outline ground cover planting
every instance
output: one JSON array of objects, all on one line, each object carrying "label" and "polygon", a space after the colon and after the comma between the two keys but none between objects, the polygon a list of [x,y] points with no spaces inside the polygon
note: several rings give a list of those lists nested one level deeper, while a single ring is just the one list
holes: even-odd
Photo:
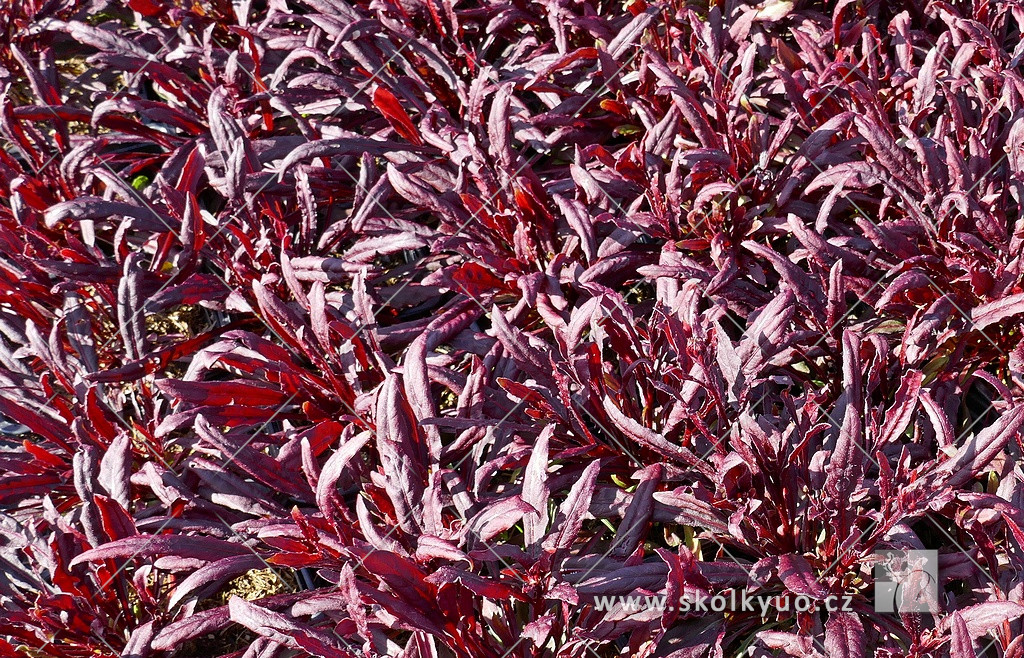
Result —
[{"label": "ground cover planting", "polygon": [[[1024,222],[1020,211],[1024,186],[1024,2],[515,0],[20,0],[0,10],[0,656],[450,657],[1024,657],[1024,444]],[[937,582],[930,610],[879,611],[879,551],[937,551]],[[691,602],[737,591],[774,604],[698,609]]]}]

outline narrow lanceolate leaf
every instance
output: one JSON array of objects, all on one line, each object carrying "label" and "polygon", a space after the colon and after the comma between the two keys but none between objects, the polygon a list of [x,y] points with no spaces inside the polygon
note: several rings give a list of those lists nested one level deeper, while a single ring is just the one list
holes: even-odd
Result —
[{"label": "narrow lanceolate leaf", "polygon": [[491,320],[493,324],[496,337],[515,362],[518,367],[539,381],[550,382],[551,372],[550,358],[548,354],[531,343],[528,335],[508,323],[503,313],[498,307],[493,307],[491,314]]},{"label": "narrow lanceolate leaf", "polygon": [[660,521],[668,521],[697,527],[724,534],[728,532],[728,522],[710,503],[697,498],[691,494],[680,491],[664,491],[651,494],[656,504],[654,511],[655,518]]},{"label": "narrow lanceolate leaf", "polygon": [[423,144],[418,131],[405,110],[401,105],[397,97],[389,90],[381,86],[374,91],[373,100],[376,107],[387,119],[398,134],[417,145]]},{"label": "narrow lanceolate leaf", "polygon": [[863,466],[865,459],[865,448],[862,444],[863,440],[863,390],[861,370],[860,347],[860,339],[850,331],[845,331],[842,338],[843,354],[843,394],[845,401],[845,408],[835,447],[829,459],[825,484],[825,491],[841,509],[849,505],[850,496],[858,486],[863,475]]},{"label": "narrow lanceolate leaf", "polygon": [[406,532],[417,534],[422,521],[422,499],[426,484],[425,480],[429,454],[427,445],[404,394],[400,378],[393,375],[387,378],[379,391],[376,405],[377,425],[376,439],[388,495],[395,508],[397,524]]},{"label": "narrow lanceolate leaf", "polygon": [[171,650],[192,639],[218,630],[230,623],[230,614],[226,605],[210,610],[202,611],[169,624],[158,632],[152,643],[153,648],[159,650]]},{"label": "narrow lanceolate leaf", "polygon": [[100,524],[106,536],[113,540],[123,539],[138,534],[133,518],[129,514],[127,509],[114,500],[100,494],[93,494],[92,500],[99,517]]},{"label": "narrow lanceolate leaf", "polygon": [[98,346],[94,340],[92,322],[84,304],[83,298],[76,293],[68,293],[65,298],[64,308],[66,327],[69,342],[78,354],[89,373],[95,373],[100,369],[96,350]]},{"label": "narrow lanceolate leaf", "polygon": [[1024,406],[1017,406],[1006,411],[994,424],[981,430],[966,442],[955,454],[938,468],[937,473],[942,484],[949,487],[960,487],[976,477],[987,467],[1011,440],[1018,436],[1024,423]]},{"label": "narrow lanceolate leaf", "polygon": [[566,498],[560,506],[554,522],[552,531],[542,543],[543,548],[550,552],[557,552],[570,546],[578,537],[584,518],[588,511],[600,469],[600,461],[595,460],[588,465],[577,482],[571,488]]},{"label": "narrow lanceolate leaf", "polygon": [[668,570],[663,562],[647,562],[641,564],[618,567],[606,570],[594,569],[586,569],[582,574],[572,574],[568,576],[573,582],[578,593],[583,596],[624,595],[640,588],[658,592],[664,587]]},{"label": "narrow lanceolate leaf", "polygon": [[335,488],[336,483],[349,463],[370,440],[373,436],[371,432],[367,431],[347,439],[331,454],[320,473],[316,488],[316,499],[318,507],[326,514],[330,504],[332,497],[336,495]]},{"label": "narrow lanceolate leaf", "polygon": [[674,445],[663,436],[651,429],[644,426],[622,413],[611,399],[606,398],[602,401],[604,409],[612,423],[629,438],[662,455],[678,462],[688,464],[706,476],[713,478],[715,472],[713,468],[686,447]]},{"label": "narrow lanceolate leaf", "polygon": [[378,157],[382,157],[390,153],[399,152],[403,147],[402,142],[395,140],[383,140],[353,137],[327,140],[320,140],[303,144],[294,149],[283,161],[280,166],[282,176],[300,162],[316,158],[328,158],[338,155],[358,155],[365,153]]},{"label": "narrow lanceolate leaf", "polygon": [[121,280],[118,290],[118,299],[117,314],[121,335],[128,360],[139,360],[145,355],[145,318],[143,314],[141,285],[142,279],[142,273],[137,264],[137,258],[130,258],[125,260],[124,269],[124,276]]},{"label": "narrow lanceolate leaf", "polygon": [[261,451],[253,447],[250,437],[223,433],[201,414],[196,420],[194,426],[196,434],[205,442],[219,449],[222,462],[229,467],[236,468],[244,472],[275,490],[293,495],[302,495],[303,490],[295,481],[281,475],[280,462]]},{"label": "narrow lanceolate leaf", "polygon": [[1013,601],[997,600],[992,600],[966,607],[958,611],[956,615],[945,618],[941,624],[943,630],[948,631],[951,625],[958,623],[958,619],[963,621],[966,627],[967,636],[973,640],[978,639],[990,631],[999,627],[1005,622],[1017,619],[1024,615],[1024,605]]},{"label": "narrow lanceolate leaf", "polygon": [[[454,305],[433,319],[422,334],[413,341],[406,353],[404,378],[405,388],[410,407],[418,422],[432,419],[437,416],[436,406],[431,393],[431,380],[428,373],[427,352],[436,348],[453,337],[466,328],[480,315],[482,310],[475,301],[467,300],[462,303]],[[433,425],[426,426],[420,425],[431,459],[440,458],[441,448],[440,431]]]},{"label": "narrow lanceolate leaf", "polygon": [[237,596],[233,596],[227,603],[231,619],[258,634],[276,640],[281,640],[288,646],[322,658],[354,658],[355,654],[351,653],[333,636],[305,624],[297,622],[282,614],[277,613],[249,602]]},{"label": "narrow lanceolate leaf", "polygon": [[639,475],[640,479],[630,504],[622,520],[614,541],[615,547],[612,554],[617,556],[624,557],[635,551],[648,532],[647,524],[651,520],[655,506],[654,491],[660,485],[663,471],[661,464],[653,464],[642,470]]},{"label": "narrow lanceolate leaf", "polygon": [[574,199],[569,199],[555,194],[553,198],[562,214],[581,240],[583,250],[588,262],[592,261],[596,258],[597,247],[592,218],[587,214],[582,204]]},{"label": "narrow lanceolate leaf", "polygon": [[911,420],[916,407],[918,396],[924,376],[922,372],[913,370],[905,376],[896,395],[893,405],[886,411],[885,420],[880,430],[877,443],[883,445],[896,440],[907,428]]},{"label": "narrow lanceolate leaf", "polygon": [[651,7],[646,11],[639,14],[622,29],[608,45],[608,52],[614,59],[618,59],[631,47],[640,40],[641,35],[654,18],[657,12],[655,8]]},{"label": "narrow lanceolate leaf", "polygon": [[547,472],[549,453],[549,441],[554,432],[554,427],[549,425],[541,431],[533,447],[524,475],[522,492],[521,497],[524,502],[534,508],[535,512],[526,514],[523,519],[524,527],[524,538],[526,546],[532,546],[542,539],[547,527],[548,519],[547,505],[550,492],[548,486],[548,477]]},{"label": "narrow lanceolate leaf", "polygon": [[227,580],[241,575],[251,570],[265,568],[265,564],[260,557],[252,553],[223,558],[196,570],[175,586],[174,592],[168,601],[168,608],[174,608],[187,597],[192,595],[201,596],[213,592]]},{"label": "narrow lanceolate leaf", "polygon": [[132,632],[124,649],[120,655],[124,658],[144,658],[150,655],[150,645],[156,633],[155,621],[149,621],[135,628]]},{"label": "narrow lanceolate leaf", "polygon": [[151,208],[115,201],[106,200],[95,197],[82,196],[77,199],[52,206],[46,213],[45,220],[48,226],[54,226],[61,221],[72,220],[78,221],[102,219],[106,220],[119,216],[131,217],[138,222],[140,228],[152,231],[175,231],[174,226],[169,219]]},{"label": "narrow lanceolate leaf", "polygon": [[1011,317],[1024,313],[1024,292],[991,301],[971,309],[970,318],[975,328],[982,329]]},{"label": "narrow lanceolate leaf", "polygon": [[967,492],[958,494],[958,498],[968,502],[977,509],[984,509],[998,512],[1003,521],[1019,543],[1024,545],[1024,511],[1018,506],[996,495]]},{"label": "narrow lanceolate leaf", "polygon": [[953,612],[950,633],[951,638],[950,645],[950,658],[978,658],[976,653],[970,631],[961,611]]},{"label": "narrow lanceolate leaf", "polygon": [[70,566],[113,558],[149,558],[159,556],[171,556],[209,561],[232,556],[252,553],[245,546],[210,537],[173,535],[141,535],[114,541],[86,551],[77,556],[70,562]]},{"label": "narrow lanceolate leaf", "polygon": [[126,433],[120,433],[113,441],[101,457],[98,478],[99,484],[105,488],[111,498],[116,501],[125,509],[129,509],[131,498],[131,487],[130,480],[133,454],[130,440]]},{"label": "narrow lanceolate leaf", "polygon": [[166,379],[154,382],[161,390],[179,400],[199,405],[235,405],[279,407],[289,399],[288,395],[278,387],[240,381],[226,382],[222,381],[212,382],[203,382]]},{"label": "narrow lanceolate leaf", "polygon": [[759,312],[757,318],[746,331],[737,353],[744,373],[748,375],[755,374],[760,368],[763,361],[774,356],[773,351],[783,348],[790,321],[796,312],[795,297],[792,292],[786,290],[780,294]]},{"label": "narrow lanceolate leaf", "polygon": [[537,509],[523,501],[520,496],[512,496],[490,504],[467,522],[467,529],[475,536],[485,543],[517,524],[526,514],[537,514]]}]

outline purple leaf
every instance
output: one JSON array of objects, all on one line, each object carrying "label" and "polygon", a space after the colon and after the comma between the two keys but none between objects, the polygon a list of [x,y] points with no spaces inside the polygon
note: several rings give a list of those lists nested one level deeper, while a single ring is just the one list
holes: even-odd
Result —
[{"label": "purple leaf", "polygon": [[1009,441],[1018,435],[1024,423],[1024,407],[1018,406],[1008,410],[992,425],[981,430],[959,449],[955,455],[945,462],[937,469],[937,473],[942,479],[942,485],[953,488],[960,487],[981,473],[1003,449]]},{"label": "purple leaf", "polygon": [[950,635],[951,635],[950,658],[977,658],[977,654],[973,645],[973,639],[963,615],[960,611],[955,611],[952,616]]},{"label": "purple leaf", "polygon": [[298,649],[322,658],[355,658],[355,654],[347,650],[330,635],[305,624],[298,623],[281,614],[263,608],[236,596],[232,596],[228,603],[229,614],[231,619],[256,633],[279,642],[294,649]]},{"label": "purple leaf", "polygon": [[378,423],[376,437],[378,451],[385,478],[387,494],[394,505],[399,527],[411,534],[417,534],[422,523],[422,499],[425,489],[425,466],[428,462],[428,448],[407,401],[404,396],[400,379],[396,376],[389,376],[379,390],[376,407]]},{"label": "purple leaf", "polygon": [[133,456],[131,442],[126,433],[120,433],[111,443],[101,458],[97,481],[106,490],[110,497],[124,509],[128,509],[132,498],[131,493],[130,479]]},{"label": "purple leaf", "polygon": [[576,541],[582,526],[584,518],[589,509],[601,465],[599,459],[589,463],[583,472],[579,480],[574,483],[567,496],[561,505],[553,523],[553,531],[542,541],[542,547],[549,552],[558,552],[567,548]]},{"label": "purple leaf", "polygon": [[241,545],[210,537],[174,535],[141,535],[114,541],[86,551],[78,555],[70,562],[70,566],[89,562],[115,558],[150,558],[165,555],[201,560],[207,562],[227,557],[249,554],[249,550]]},{"label": "purple leaf", "polygon": [[259,556],[250,553],[220,559],[197,569],[175,586],[173,594],[168,601],[168,608],[174,608],[188,596],[195,596],[202,597],[213,592],[227,580],[241,575],[251,570],[266,568],[266,564]]},{"label": "purple leaf", "polygon": [[330,502],[336,495],[334,490],[336,483],[349,463],[369,441],[374,436],[367,431],[345,439],[343,443],[331,454],[320,473],[316,488],[316,499],[318,507],[322,510],[329,509]]},{"label": "purple leaf", "polygon": [[966,625],[967,636],[972,640],[977,639],[1008,621],[1016,619],[1024,615],[1024,605],[1010,601],[991,600],[958,610],[955,614],[943,619],[940,626],[947,632],[954,625],[962,621]]},{"label": "purple leaf", "polygon": [[829,591],[821,584],[807,559],[800,555],[792,554],[787,554],[778,557],[778,570],[779,576],[785,586],[793,593],[807,596],[817,599],[823,598]]},{"label": "purple leaf", "polygon": [[550,495],[547,471],[549,455],[549,443],[554,431],[553,426],[548,426],[541,431],[533,448],[524,474],[523,489],[521,496],[523,502],[532,507],[536,512],[526,513],[523,519],[524,527],[524,539],[526,546],[533,546],[542,539],[547,527],[548,521],[547,503]]},{"label": "purple leaf", "polygon": [[537,510],[525,502],[518,496],[511,496],[500,501],[491,503],[468,521],[466,527],[468,531],[485,543],[490,541],[516,524],[527,514],[536,514]]},{"label": "purple leaf", "polygon": [[825,635],[824,646],[826,658],[864,658],[866,637],[863,625],[857,614],[848,612],[837,612],[830,615],[825,627]]},{"label": "purple leaf", "polygon": [[686,447],[673,445],[663,436],[623,414],[610,399],[603,399],[603,408],[614,425],[628,437],[666,457],[691,466],[709,478],[714,479],[715,472],[713,468],[701,459]]},{"label": "purple leaf", "polygon": [[970,318],[975,328],[981,330],[986,328],[995,323],[1004,321],[1008,318],[1024,313],[1024,292],[991,301],[971,309]]}]

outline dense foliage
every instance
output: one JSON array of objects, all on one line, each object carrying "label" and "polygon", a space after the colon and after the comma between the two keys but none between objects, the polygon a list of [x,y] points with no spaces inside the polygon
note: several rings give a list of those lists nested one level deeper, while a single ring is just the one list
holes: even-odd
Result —
[{"label": "dense foliage", "polygon": [[[1018,0],[788,2],[593,0],[21,0],[0,6],[0,387],[0,656],[372,656],[496,658],[534,656],[1024,656],[1024,471],[1021,467],[1024,359],[1024,77],[1024,4]],[[853,594],[855,611],[690,614],[596,610],[596,595],[713,593],[736,585],[775,595]],[[940,548],[941,613],[886,615],[873,612],[872,552],[885,548]],[[223,596],[241,576],[270,568],[279,585],[247,596]]]}]

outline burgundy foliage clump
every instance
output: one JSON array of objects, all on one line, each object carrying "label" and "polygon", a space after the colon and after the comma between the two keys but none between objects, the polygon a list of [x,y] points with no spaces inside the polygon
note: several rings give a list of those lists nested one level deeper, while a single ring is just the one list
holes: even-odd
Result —
[{"label": "burgundy foliage clump", "polygon": [[[407,658],[794,656],[803,657],[1024,656],[1024,472],[1020,462],[1024,421],[1024,77],[1024,2],[950,1],[518,0],[22,0],[0,6],[0,620],[0,656],[401,656]],[[695,612],[599,610],[597,596],[713,594],[731,588],[784,597],[851,595],[852,611]],[[876,614],[872,553],[890,548],[940,550],[939,613]],[[270,568],[282,586],[250,596],[222,596],[242,576]]]}]

